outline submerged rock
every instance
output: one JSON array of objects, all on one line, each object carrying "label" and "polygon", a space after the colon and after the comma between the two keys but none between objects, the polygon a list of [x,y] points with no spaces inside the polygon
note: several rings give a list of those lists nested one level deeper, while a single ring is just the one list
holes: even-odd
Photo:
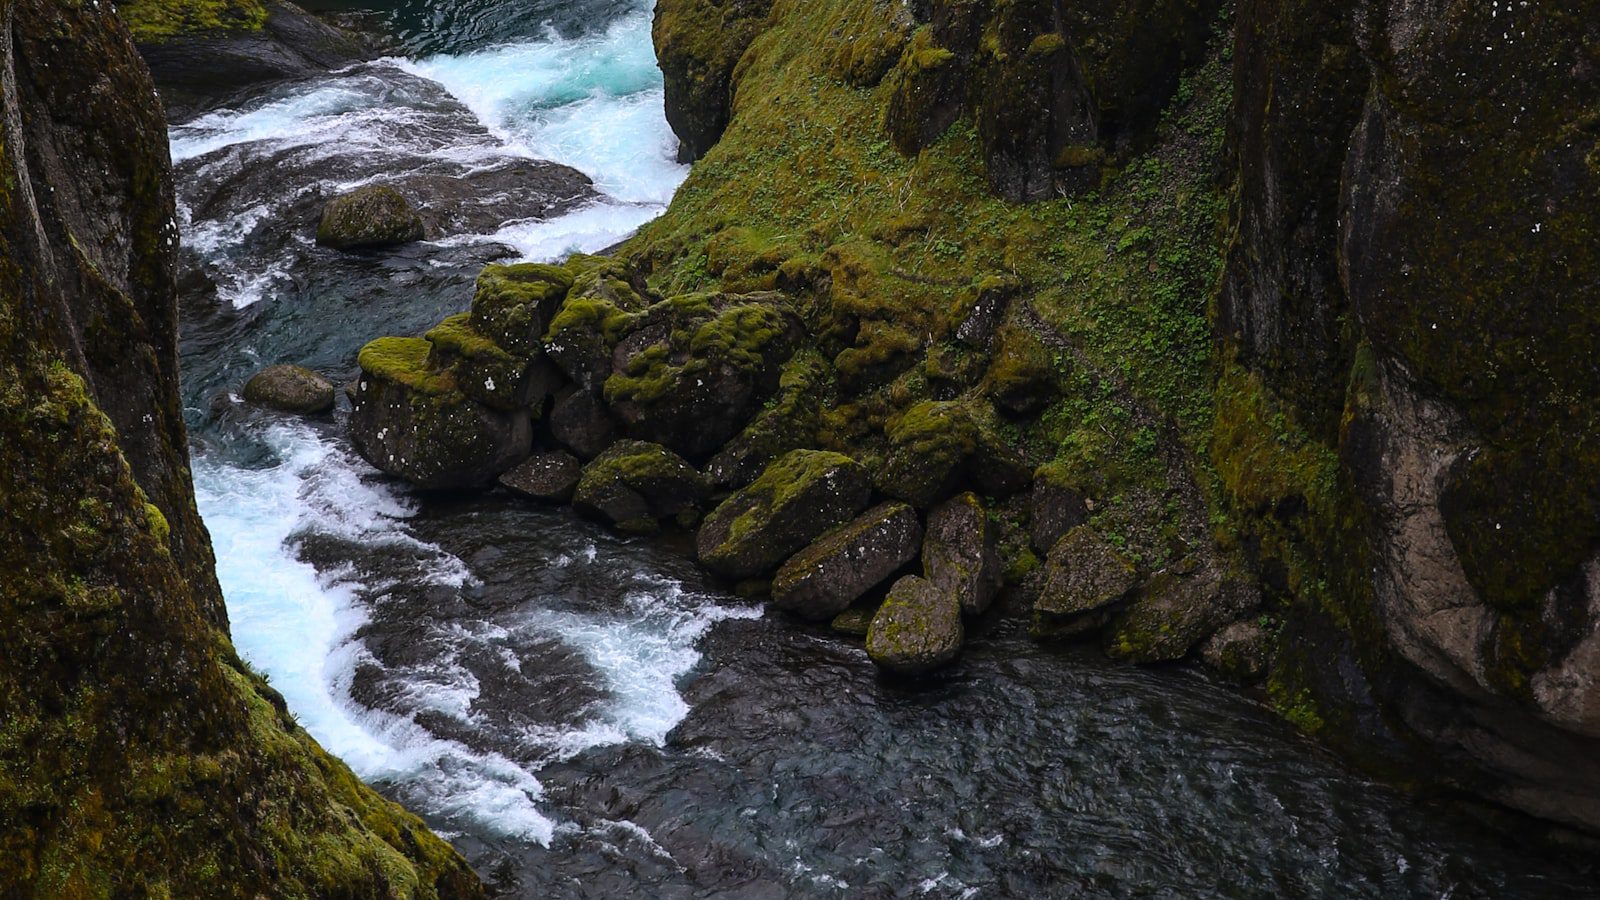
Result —
[{"label": "submerged rock", "polygon": [[570,454],[560,451],[552,451],[536,454],[499,477],[499,484],[512,493],[526,498],[555,503],[565,503],[571,501],[582,473],[582,463]]},{"label": "submerged rock", "polygon": [[990,521],[981,501],[975,494],[968,492],[955,497],[930,513],[922,554],[925,577],[943,590],[952,593],[960,602],[963,612],[969,615],[980,615],[988,609],[1003,584],[1003,571],[997,548],[998,530]]},{"label": "submerged rock", "polygon": [[317,373],[302,366],[285,364],[269,367],[251,378],[244,387],[243,396],[251,404],[280,411],[301,414],[317,414],[329,412],[334,408],[336,400],[336,388],[330,381]]},{"label": "submerged rock", "polygon": [[604,520],[624,531],[635,533],[654,532],[660,520],[675,520],[687,527],[699,518],[699,508],[707,493],[703,479],[695,469],[665,447],[645,442],[626,440],[614,445],[584,468],[573,499],[574,505],[580,512]]},{"label": "submerged rock", "polygon": [[379,469],[426,489],[482,487],[528,456],[533,440],[528,412],[503,412],[478,403],[460,392],[451,373],[431,370],[428,365],[431,343],[421,338],[381,338],[365,346],[358,357],[361,370],[349,426],[351,439],[360,454]]},{"label": "submerged rock", "polygon": [[317,244],[339,250],[361,250],[380,249],[422,240],[424,236],[423,222],[419,213],[399,191],[387,185],[370,185],[332,199],[325,206],[316,234]]},{"label": "submerged rock", "polygon": [[850,604],[915,559],[923,532],[915,510],[905,503],[883,503],[828,534],[787,561],[774,576],[771,589],[773,605],[806,619],[817,620],[832,618],[848,608]]},{"label": "submerged rock", "polygon": [[1039,594],[1034,603],[1034,630],[1039,636],[1058,637],[1073,636],[1097,629],[1109,619],[1114,608],[1137,584],[1136,570],[1130,560],[1090,527],[1079,526],[1060,539],[1049,553]]},{"label": "submerged rock", "polygon": [[923,674],[952,663],[959,657],[964,638],[960,601],[954,594],[918,576],[906,576],[897,582],[872,620],[867,636],[867,651],[873,663],[885,671],[907,675]]},{"label": "submerged rock", "polygon": [[824,533],[848,520],[866,506],[872,493],[865,469],[843,454],[811,450],[800,450],[789,453],[770,466],[755,482],[728,498],[709,515],[695,541],[699,558],[711,570],[731,579],[747,579],[769,570]]}]

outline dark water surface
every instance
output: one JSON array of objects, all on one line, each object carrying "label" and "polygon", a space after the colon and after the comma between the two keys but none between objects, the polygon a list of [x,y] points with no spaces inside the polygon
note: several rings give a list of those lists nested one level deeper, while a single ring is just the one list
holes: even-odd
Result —
[{"label": "dark water surface", "polygon": [[[679,179],[649,54],[647,9],[628,1],[338,0],[394,34],[410,57],[263,93],[250,103],[174,130],[186,234],[183,352],[198,485],[241,651],[273,677],[304,725],[367,779],[424,814],[505,894],[534,897],[1571,897],[1595,895],[1593,873],[1477,829],[1457,810],[1420,803],[1362,778],[1247,699],[1193,670],[1113,667],[1095,653],[1041,649],[1001,616],[947,677],[916,687],[878,680],[858,644],[772,616],[719,590],[670,546],[617,538],[562,511],[531,508],[500,497],[420,498],[382,479],[348,450],[339,417],[303,422],[248,410],[234,396],[248,374],[273,362],[303,362],[344,380],[362,343],[381,334],[418,332],[464,306],[483,263],[603,247],[657,211]],[[379,256],[344,256],[315,248],[309,235],[324,196],[372,180],[436,177],[477,185],[488,198],[457,236]],[[541,178],[540,157],[576,166],[595,181],[591,192],[560,192]]]}]

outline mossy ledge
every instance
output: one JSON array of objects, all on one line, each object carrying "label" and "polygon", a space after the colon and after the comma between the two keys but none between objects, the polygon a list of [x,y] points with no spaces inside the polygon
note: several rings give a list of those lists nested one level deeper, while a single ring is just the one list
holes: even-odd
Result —
[{"label": "mossy ledge", "polygon": [[[11,39],[0,53],[0,74],[19,107],[0,138],[0,568],[0,616],[6,631],[0,669],[0,895],[54,897],[476,897],[482,890],[462,859],[417,818],[374,793],[298,727],[282,699],[231,648],[207,543],[188,481],[187,437],[177,408],[174,211],[162,120],[147,73],[110,5],[0,0]],[[36,198],[70,194],[84,200],[83,208],[40,204]],[[77,208],[120,212],[77,215]]]}]

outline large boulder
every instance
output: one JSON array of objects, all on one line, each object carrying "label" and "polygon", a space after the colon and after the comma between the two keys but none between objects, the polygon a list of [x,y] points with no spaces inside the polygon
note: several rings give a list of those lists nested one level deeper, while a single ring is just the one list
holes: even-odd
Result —
[{"label": "large boulder", "polygon": [[952,663],[959,657],[964,639],[960,602],[953,594],[918,576],[906,576],[895,583],[869,626],[866,643],[868,654],[874,664],[886,672],[903,675],[924,674]]},{"label": "large boulder", "polygon": [[686,526],[694,523],[708,491],[700,474],[680,457],[660,445],[627,440],[615,444],[584,468],[573,498],[574,505],[580,512],[605,521],[629,533],[648,533],[656,530],[661,520],[674,520]]},{"label": "large boulder", "polygon": [[424,235],[423,219],[413,205],[395,188],[384,185],[369,185],[331,199],[325,206],[316,233],[317,244],[339,250],[369,250],[386,248],[422,240]]},{"label": "large boulder", "polygon": [[1138,582],[1134,565],[1123,553],[1089,526],[1079,526],[1062,537],[1048,555],[1039,592],[1034,605],[1034,630],[1037,635],[1051,637],[1069,637],[1095,630],[1103,626]]},{"label": "large boulder", "polygon": [[1034,550],[1046,555],[1069,530],[1088,523],[1089,511],[1086,499],[1082,493],[1070,485],[1051,466],[1044,466],[1036,472],[1033,489],[1029,498],[1030,540]]},{"label": "large boulder", "polygon": [[771,591],[773,605],[809,620],[830,619],[847,609],[852,603],[916,558],[922,529],[915,510],[907,504],[891,502],[878,505],[821,538],[786,562],[774,576]]},{"label": "large boulder", "polygon": [[593,459],[616,441],[616,425],[601,397],[594,392],[578,386],[572,386],[558,395],[549,415],[548,425],[551,436],[582,459]]},{"label": "large boulder", "polygon": [[376,467],[425,489],[452,489],[484,486],[529,455],[532,442],[531,419],[526,411],[504,412],[475,402],[458,389],[454,375],[428,366],[432,345],[422,338],[380,338],[364,347],[358,358],[360,369],[348,431],[358,452]]},{"label": "large boulder", "polygon": [[915,405],[891,421],[886,432],[890,444],[886,458],[876,477],[876,486],[886,494],[925,509],[952,495],[961,485],[971,479],[988,495],[1008,496],[1027,488],[1033,473],[1023,458],[994,432],[992,407],[985,401],[966,399],[951,401],[928,401]]},{"label": "large boulder", "polygon": [[732,579],[748,579],[771,569],[832,528],[842,524],[866,507],[872,493],[866,470],[846,455],[822,451],[796,450],[775,461],[754,483],[730,496],[707,517],[696,539],[698,558],[710,569]]},{"label": "large boulder", "polygon": [[270,367],[254,376],[246,383],[243,393],[244,399],[251,404],[280,411],[301,414],[319,414],[331,411],[336,403],[336,388],[330,381],[317,373],[302,366],[285,364]]},{"label": "large boulder", "polygon": [[1106,652],[1112,657],[1138,663],[1150,663],[1180,660],[1221,627],[1259,604],[1259,595],[1244,583],[1223,578],[1207,570],[1189,574],[1168,571],[1157,574],[1140,591],[1128,608],[1113,621],[1106,638]]},{"label": "large boulder", "polygon": [[957,597],[965,614],[980,615],[989,608],[1003,584],[1003,572],[998,550],[998,531],[978,497],[969,491],[951,499],[930,513],[922,553],[925,578],[941,589]]},{"label": "large boulder", "polygon": [[628,435],[661,443],[691,458],[702,458],[715,451],[745,428],[769,394],[777,389],[782,366],[793,349],[800,330],[797,320],[778,304],[779,294],[739,295],[695,294],[671,298],[650,308],[614,350],[613,373],[604,384],[605,399]]},{"label": "large boulder", "polygon": [[525,498],[554,503],[566,503],[571,501],[582,474],[582,463],[570,454],[560,451],[549,451],[536,454],[499,477],[499,484],[509,492]]}]

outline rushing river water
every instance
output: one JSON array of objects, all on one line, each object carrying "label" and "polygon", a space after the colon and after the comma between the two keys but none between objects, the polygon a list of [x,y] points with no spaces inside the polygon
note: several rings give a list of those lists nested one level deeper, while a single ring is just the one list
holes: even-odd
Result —
[{"label": "rushing river water", "polygon": [[[349,450],[338,419],[301,421],[254,412],[237,402],[238,386],[265,364],[296,361],[347,379],[358,347],[379,334],[416,333],[465,306],[483,263],[605,248],[660,211],[684,175],[663,117],[646,10],[632,0],[324,0],[391,34],[403,56],[271,90],[172,129],[185,231],[182,359],[200,505],[213,537],[238,649],[273,680],[305,727],[366,779],[425,815],[495,886],[514,896],[1070,897],[1077,896],[1573,897],[1593,889],[1585,873],[1476,830],[1458,817],[1361,779],[1248,700],[1192,671],[1114,667],[1092,655],[1041,650],[1005,621],[979,637],[953,674],[917,689],[878,681],[858,644],[772,617],[722,593],[668,546],[621,539],[561,512],[499,498],[421,498],[381,478]],[[310,236],[322,196],[363,183],[406,178],[481,185],[489,195],[453,236],[376,257],[343,256],[315,248]],[[583,171],[594,187],[540,163],[547,158]]]}]

